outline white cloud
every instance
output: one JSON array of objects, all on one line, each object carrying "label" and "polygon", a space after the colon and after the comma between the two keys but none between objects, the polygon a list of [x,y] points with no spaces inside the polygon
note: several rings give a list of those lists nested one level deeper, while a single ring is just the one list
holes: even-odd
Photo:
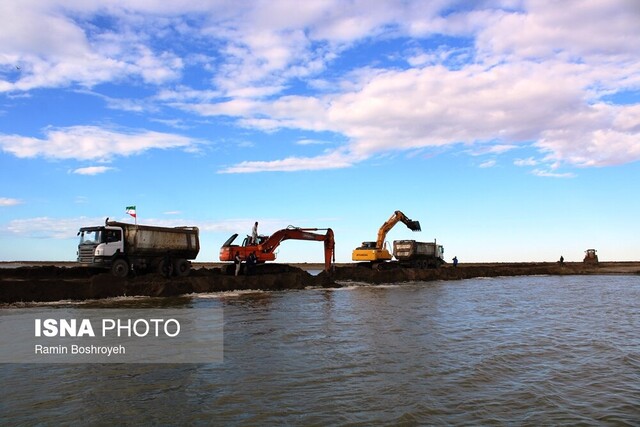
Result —
[{"label": "white cloud", "polygon": [[330,141],[314,139],[304,138],[306,139],[301,139],[296,141],[296,144],[301,145],[321,145],[328,144],[332,143]]},{"label": "white cloud", "polygon": [[[348,150],[361,160],[383,152],[457,144],[481,144],[474,152],[478,154],[500,154],[515,148],[520,144],[528,145],[532,142],[546,154],[549,161],[558,161],[577,166],[608,165],[637,158],[637,139],[640,135],[635,106],[606,107],[602,104],[590,105],[584,102],[585,88],[591,80],[580,73],[579,66],[568,64],[516,63],[486,68],[473,64],[455,72],[438,66],[402,71],[390,71],[370,76],[357,91],[327,95],[323,98],[290,96],[268,103],[242,101],[243,108],[226,108],[226,104],[199,107],[213,114],[225,113],[241,115],[243,125],[266,130],[289,128],[337,132],[349,137]],[[277,170],[300,170],[292,164],[307,164],[294,157],[276,162],[251,163],[247,165],[277,166]],[[557,134],[571,132],[572,139],[562,139]],[[317,169],[319,163],[310,162],[309,166]],[[615,136],[619,136],[617,145],[611,143]],[[602,131],[618,128],[620,132]],[[597,142],[607,140],[608,144]]]},{"label": "white cloud", "polygon": [[267,130],[293,128],[341,133],[349,138],[348,150],[362,159],[384,152],[457,144],[483,144],[472,152],[500,154],[531,142],[542,151],[550,162],[559,161],[571,166],[606,166],[640,159],[639,146],[640,131],[638,106],[614,106],[586,102],[592,80],[578,64],[519,62],[487,67],[473,64],[454,71],[438,66],[399,71],[389,71],[369,76],[356,91],[326,95],[322,98],[293,96],[284,97],[269,104],[254,102],[242,112],[242,125]]},{"label": "white cloud", "polygon": [[8,198],[0,197],[0,207],[5,207],[18,205],[23,203],[21,200],[13,198]]},{"label": "white cloud", "polygon": [[530,157],[526,159],[517,159],[513,161],[514,165],[522,167],[523,166],[535,166],[539,164],[539,162],[532,157]]},{"label": "white cloud", "polygon": [[314,157],[289,157],[281,160],[267,161],[244,161],[235,165],[223,169],[218,173],[249,173],[270,171],[289,172],[307,170],[318,170],[342,168],[352,166],[356,160],[353,156],[347,155],[339,151],[335,151]]},{"label": "white cloud", "polygon": [[[146,83],[159,84],[178,79],[183,68],[194,61],[212,73],[212,82],[226,96],[251,97],[275,94],[285,89],[290,79],[307,78],[321,71],[343,51],[362,39],[396,33],[429,33],[416,28],[429,28],[437,17],[438,10],[447,8],[448,4],[436,2],[426,5],[420,3],[355,1],[347,4],[335,0],[323,2],[298,2],[294,6],[288,1],[249,2],[181,0],[174,3],[116,0],[107,3],[51,0],[38,2],[19,3],[5,2],[0,7],[0,24],[3,30],[0,40],[0,51],[6,52],[7,64],[23,63],[23,72],[17,78],[0,81],[0,90],[7,91],[78,84],[84,86],[131,77],[142,78]],[[201,41],[216,48],[211,55],[208,51],[189,56],[189,63],[172,51],[162,48],[166,44],[153,42],[170,40],[174,46],[176,38]],[[106,17],[108,24],[99,27],[91,21],[94,16]],[[40,31],[24,31],[36,27]],[[186,21],[185,15],[196,19]]]},{"label": "white cloud", "polygon": [[[4,30],[0,33],[0,66],[19,66],[20,70],[9,79],[0,79],[0,92],[25,91],[45,87],[62,87],[74,84],[87,87],[128,77],[137,77],[147,83],[156,84],[164,83],[178,78],[183,67],[182,59],[170,52],[164,51],[155,52],[146,44],[150,36],[158,32],[159,20],[150,15],[144,20],[140,21],[135,13],[129,14],[123,12],[128,8],[124,3],[119,5],[114,2],[108,10],[116,23],[116,28],[99,28],[84,20],[91,19],[93,15],[107,12],[107,8],[98,3],[89,2],[81,3],[49,1],[28,1],[23,3],[9,2],[0,3],[0,24]],[[141,25],[141,34],[137,34],[136,25]]]},{"label": "white cloud", "polygon": [[37,217],[35,218],[29,218],[12,220],[4,227],[0,229],[15,235],[34,238],[72,239],[77,238],[77,233],[80,227],[88,225],[104,224],[104,218],[98,219],[91,219],[83,217],[75,218],[63,218]]},{"label": "white cloud", "polygon": [[539,169],[534,169],[532,172],[534,175],[542,177],[563,178],[574,178],[576,174],[570,172],[564,173],[552,172],[554,171]]},{"label": "white cloud", "polygon": [[237,143],[237,147],[244,148],[251,148],[255,147],[255,143],[251,141],[246,140],[242,140]]},{"label": "white cloud", "polygon": [[494,167],[497,163],[497,161],[495,160],[489,160],[484,162],[479,165],[480,168],[490,168]]},{"label": "white cloud", "polygon": [[565,0],[560,8],[554,0],[537,0],[526,3],[526,12],[504,14],[481,31],[477,40],[480,50],[493,55],[509,55],[532,58],[546,58],[559,57],[569,60],[580,58],[590,61],[616,57],[619,59],[637,55],[640,42],[640,34],[637,30],[637,26],[640,21],[640,5],[634,0],[598,1]]},{"label": "white cloud", "polygon": [[560,162],[580,167],[609,166],[623,164],[640,160],[640,105],[626,105],[616,106],[600,103],[589,107],[583,114],[566,114],[559,118],[560,124],[566,124],[543,132],[540,139],[535,145],[547,154],[545,160],[551,162]]},{"label": "white cloud", "polygon": [[85,94],[97,97],[103,100],[106,104],[107,108],[123,111],[140,113],[143,112],[154,112],[158,110],[158,108],[156,104],[147,99],[138,99],[116,98],[110,97],[91,90],[82,89],[76,91],[79,93]]},{"label": "white cloud", "polygon": [[104,173],[116,169],[112,167],[102,166],[91,166],[89,167],[79,168],[72,171],[72,173],[82,175],[95,175]]},{"label": "white cloud", "polygon": [[358,92],[342,95],[333,100],[329,114],[341,129],[354,140],[353,150],[363,154],[398,148],[402,149],[460,143],[473,143],[494,140],[498,141],[497,145],[512,148],[513,144],[536,139],[542,130],[554,125],[558,111],[580,107],[581,95],[578,84],[567,70],[530,63],[504,65],[488,68],[473,64],[455,72],[439,66],[395,72],[387,72],[372,79]]},{"label": "white cloud", "polygon": [[53,159],[104,160],[119,156],[128,156],[138,154],[151,149],[171,149],[180,148],[185,150],[194,148],[197,142],[192,139],[178,135],[142,130],[113,130],[92,126],[75,126],[66,128],[48,128],[44,130],[45,138],[25,137],[26,136],[0,134],[0,149],[21,158],[43,157]]},{"label": "white cloud", "polygon": [[[500,153],[531,142],[546,155],[545,162],[561,162],[571,166],[604,166],[638,160],[638,144],[637,107],[631,106],[612,108],[608,115],[597,112],[604,106],[595,101],[603,94],[640,86],[638,52],[640,34],[636,30],[640,9],[634,2],[623,1],[586,5],[582,2],[571,1],[561,11],[555,3],[543,2],[528,4],[527,11],[483,13],[484,25],[477,11],[469,13],[466,24],[458,27],[454,20],[442,24],[442,31],[456,33],[465,28],[476,33],[479,58],[483,60],[454,70],[440,65],[448,55],[441,48],[437,53],[412,58],[414,69],[360,72],[358,81],[340,82],[334,87],[355,89],[318,97],[283,97],[269,104],[241,102],[248,108],[231,110],[220,105],[208,110],[209,114],[228,113],[241,115],[243,125],[270,131],[286,127],[320,131],[327,130],[341,133],[349,138],[348,150],[363,159],[382,152],[464,143],[473,144],[494,140],[492,147],[481,147],[479,152]],[[284,170],[297,159],[290,158],[279,161],[265,162],[264,166],[280,166]],[[612,20],[621,24],[609,32],[607,23]],[[575,15],[583,18],[574,33]],[[406,27],[417,28],[414,21]],[[599,116],[595,127],[593,116]],[[394,21],[394,12],[387,22]],[[561,138],[568,133],[572,138]],[[455,19],[463,18],[460,12]]]},{"label": "white cloud", "polygon": [[[618,164],[638,160],[638,106],[607,106],[601,100],[601,96],[640,88],[640,7],[635,0],[592,1],[568,0],[559,8],[556,1],[514,2],[478,2],[461,7],[459,3],[407,1],[298,2],[294,8],[288,1],[238,3],[190,1],[158,2],[114,0],[108,4],[76,1],[5,2],[0,5],[0,92],[73,85],[91,86],[104,82],[137,81],[160,86],[155,102],[201,116],[228,116],[242,126],[270,132],[283,128],[339,133],[348,141],[341,150],[353,158],[336,164],[323,159],[290,155],[281,160],[245,162],[224,170],[297,170],[301,168],[342,167],[381,153],[463,143],[468,151],[499,154],[523,144],[536,146],[545,156],[543,162],[585,167]],[[193,142],[177,136],[144,132],[97,131],[94,144],[81,136],[84,126],[58,130],[47,130],[45,139],[7,135],[0,136],[0,148],[21,157],[99,159],[138,153],[150,148],[194,148]],[[410,68],[385,68],[374,62],[355,65],[344,74],[321,74],[357,43],[412,36],[416,44],[394,54]],[[180,82],[183,69],[196,66],[208,75],[210,84],[197,91]],[[461,46],[444,44],[425,51],[420,42],[435,34],[464,37],[472,42]],[[155,105],[148,101],[104,98],[110,107],[130,111],[147,111]],[[196,41],[212,48],[182,57],[176,41]],[[295,82],[323,92],[295,96],[283,95]],[[111,138],[128,142],[112,149],[103,143]],[[108,25],[96,26],[92,20],[98,15],[108,18]],[[83,141],[77,154],[70,153],[71,141]]]},{"label": "white cloud", "polygon": [[483,145],[477,144],[479,145],[468,152],[474,156],[480,156],[490,154],[502,154],[515,149],[519,147],[517,145],[509,144],[503,144],[489,145],[487,144]]}]

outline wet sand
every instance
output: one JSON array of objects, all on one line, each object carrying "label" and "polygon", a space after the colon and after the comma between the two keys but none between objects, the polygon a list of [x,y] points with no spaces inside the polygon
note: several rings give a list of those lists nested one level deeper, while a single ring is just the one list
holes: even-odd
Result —
[{"label": "wet sand", "polygon": [[173,296],[186,294],[250,289],[265,290],[302,289],[306,287],[339,287],[352,282],[363,284],[373,284],[444,280],[458,280],[479,277],[538,275],[628,274],[640,274],[640,262],[602,262],[598,264],[568,263],[494,263],[460,264],[456,267],[449,265],[436,269],[393,268],[377,270],[353,264],[337,264],[330,275],[323,271],[316,275],[309,273],[322,270],[323,266],[319,264],[266,264],[258,266],[254,275],[241,275],[237,277],[224,273],[221,264],[194,264],[194,268],[188,277],[166,278],[158,274],[149,274],[129,277],[124,279],[113,277],[108,271],[77,267],[75,263],[42,263],[20,262],[16,263],[0,263],[0,303],[35,302],[96,299],[124,296]]}]

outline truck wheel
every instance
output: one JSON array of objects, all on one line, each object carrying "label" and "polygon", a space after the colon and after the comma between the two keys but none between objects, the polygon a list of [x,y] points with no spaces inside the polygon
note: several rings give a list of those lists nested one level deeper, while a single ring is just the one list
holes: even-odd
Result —
[{"label": "truck wheel", "polygon": [[173,273],[173,264],[170,259],[166,258],[161,260],[160,261],[158,265],[158,273],[165,277],[170,277]]},{"label": "truck wheel", "polygon": [[173,269],[176,275],[182,277],[188,276],[190,272],[191,267],[191,263],[187,260],[183,259],[177,259],[174,263]]},{"label": "truck wheel", "polygon": [[123,259],[118,259],[113,262],[111,269],[112,274],[116,277],[125,278],[128,276],[129,272],[129,265],[127,261]]}]

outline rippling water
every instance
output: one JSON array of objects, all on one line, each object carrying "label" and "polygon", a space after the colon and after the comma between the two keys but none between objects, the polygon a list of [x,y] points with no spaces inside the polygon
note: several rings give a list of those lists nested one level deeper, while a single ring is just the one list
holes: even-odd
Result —
[{"label": "rippling water", "polygon": [[89,306],[130,307],[184,306],[191,307],[223,307],[225,320],[224,363],[215,365],[3,365],[0,410],[4,423],[18,424],[78,422],[94,424],[239,424],[262,425],[390,424],[601,425],[640,425],[640,276],[568,276],[499,278],[381,286],[353,286],[334,290],[314,289],[296,291],[212,294],[173,299],[122,299],[84,304]]}]

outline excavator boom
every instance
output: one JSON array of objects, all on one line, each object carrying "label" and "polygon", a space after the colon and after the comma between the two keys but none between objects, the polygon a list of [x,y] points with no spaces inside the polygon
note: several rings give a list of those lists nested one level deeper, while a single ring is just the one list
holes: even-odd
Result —
[{"label": "excavator boom", "polygon": [[419,221],[414,221],[408,218],[405,214],[398,210],[381,226],[378,232],[376,244],[377,248],[381,249],[383,248],[387,233],[399,222],[403,222],[411,231],[421,231],[421,227]]}]

